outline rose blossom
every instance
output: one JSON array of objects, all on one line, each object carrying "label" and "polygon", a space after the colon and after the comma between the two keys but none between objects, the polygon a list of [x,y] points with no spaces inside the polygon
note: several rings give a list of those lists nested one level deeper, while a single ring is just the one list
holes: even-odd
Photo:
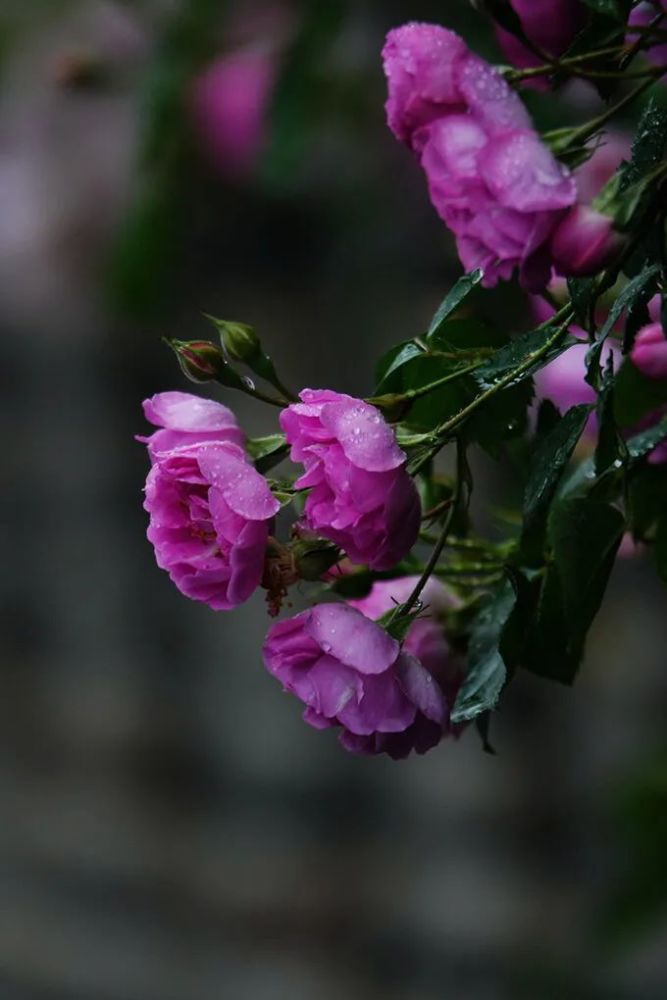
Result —
[{"label": "rose blossom", "polygon": [[[567,49],[585,23],[587,15],[586,7],[578,0],[510,0],[510,5],[518,16],[525,35],[535,46],[552,56],[559,56]],[[503,51],[512,64],[522,69],[542,64],[544,60],[533,52],[517,38],[500,26],[496,26],[496,33]],[[542,78],[526,81],[526,85],[543,89],[549,84]]]},{"label": "rose blossom", "polygon": [[233,179],[243,179],[254,171],[266,140],[267,132],[267,116],[278,67],[277,56],[273,53],[259,48],[222,56],[199,75],[193,86],[191,104],[194,125],[201,142],[215,164],[222,173]]},{"label": "rose blossom", "polygon": [[266,667],[282,684],[285,690],[297,696],[305,705],[304,720],[316,729],[341,726],[340,743],[354,753],[375,754],[385,752],[394,758],[405,757],[412,749],[422,754],[438,743],[447,724],[447,707],[440,687],[425,667],[382,628],[359,611],[345,604],[322,604],[271,627],[262,651]]},{"label": "rose blossom", "polygon": [[378,570],[390,568],[407,554],[416,540],[420,522],[420,503],[414,483],[406,470],[406,456],[397,443],[393,432],[376,408],[358,399],[332,391],[304,389],[299,395],[302,402],[289,405],[280,415],[281,426],[291,447],[291,460],[305,465],[306,471],[295,483],[296,489],[310,489],[304,508],[304,522],[308,529],[340,546],[354,563],[367,565]]},{"label": "rose blossom", "polygon": [[382,54],[389,91],[386,107],[389,126],[397,137],[412,149],[426,173],[430,196],[436,210],[456,236],[458,253],[466,269],[484,268],[484,284],[490,288],[500,279],[508,279],[517,266],[522,286],[537,291],[547,284],[552,269],[548,241],[565,211],[576,202],[576,185],[568,169],[558,163],[536,134],[524,105],[496,70],[468,50],[461,37],[436,25],[411,23],[390,32]]},{"label": "rose blossom", "polygon": [[146,419],[160,429],[148,437],[138,435],[136,439],[146,444],[152,461],[157,452],[170,450],[176,447],[204,441],[229,441],[242,447],[244,436],[232,411],[218,402],[179,391],[159,393],[144,401],[143,408]]},{"label": "rose blossom", "polygon": [[643,327],[637,334],[630,355],[633,364],[646,377],[652,379],[667,379],[667,340],[662,326],[658,321]]},{"label": "rose blossom", "polygon": [[[424,613],[412,623],[403,643],[403,649],[415,656],[436,679],[444,693],[447,704],[447,717],[453,705],[463,676],[461,658],[451,650],[441,620],[444,613],[460,605],[460,599],[435,577],[430,577],[419,598],[424,606]],[[416,575],[388,580],[376,581],[367,595],[362,598],[349,600],[348,604],[360,611],[367,617],[376,620],[398,604],[406,602],[418,580]]]},{"label": "rose blossom", "polygon": [[162,393],[144,402],[144,410],[148,419],[162,428],[148,438],[139,438],[147,443],[152,465],[146,481],[144,506],[150,516],[147,535],[154,547],[157,561],[185,596],[207,603],[214,610],[229,609],[245,601],[258,586],[262,575],[270,522],[280,506],[263,478],[248,461],[238,442],[242,437],[231,412],[219,404],[183,393]]}]

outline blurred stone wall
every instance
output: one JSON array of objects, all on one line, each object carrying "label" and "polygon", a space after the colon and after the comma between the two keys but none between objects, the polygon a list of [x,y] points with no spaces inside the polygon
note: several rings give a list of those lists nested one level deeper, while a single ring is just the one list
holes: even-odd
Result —
[{"label": "blurred stone wall", "polygon": [[[181,271],[165,291],[174,305],[161,323],[131,321],[109,307],[104,281],[112,237],[129,205],[141,120],[137,93],[159,19],[152,4],[137,18],[130,5],[94,1],[69,7],[25,35],[8,59],[0,108],[0,272],[4,549],[0,787],[4,807],[0,833],[0,996],[5,1000],[343,1000],[492,1000],[496,998],[587,997],[661,1000],[667,989],[664,920],[626,947],[604,950],[594,932],[611,890],[627,867],[626,846],[609,810],[616,786],[665,738],[667,624],[664,593],[641,558],[619,566],[591,642],[586,670],[574,692],[519,677],[494,724],[495,758],[482,753],[474,732],[422,759],[399,763],[346,756],[332,737],[302,725],[298,708],[263,671],[259,649],[267,620],[260,596],[231,616],[184,601],[154,564],[140,504],[146,457],[131,435],[142,430],[140,400],[167,387],[187,388],[159,340],[161,332],[204,333],[201,310],[247,319],[261,329],[294,384],[332,385],[360,393],[370,384],[372,360],[381,348],[422,325],[458,266],[443,255],[446,242],[404,157],[385,136],[380,115],[356,163],[341,145],[350,175],[344,225],[335,225],[326,187],[277,205],[230,194],[225,209],[189,240]],[[53,83],[59,58],[78,46],[102,49],[125,81],[114,89],[71,91]],[[371,60],[390,16],[379,3],[359,27],[361,51]],[[268,430],[264,411],[240,399],[237,410],[251,433]],[[358,201],[377,184],[381,195]]]}]

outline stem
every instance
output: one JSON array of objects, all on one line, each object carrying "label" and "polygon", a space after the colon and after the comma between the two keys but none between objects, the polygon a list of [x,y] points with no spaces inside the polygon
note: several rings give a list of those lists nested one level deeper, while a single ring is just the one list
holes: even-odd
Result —
[{"label": "stem", "polygon": [[543,357],[567,330],[574,317],[574,310],[569,304],[566,308],[567,315],[556,331],[547,339],[541,347],[526,358],[523,362],[478,396],[456,414],[438,427],[432,433],[432,438],[440,438],[446,435],[490,398],[532,367],[536,361]]},{"label": "stem", "polygon": [[[462,493],[462,486],[461,477],[457,478],[455,495],[449,508],[439,537],[433,549],[430,557],[417,583],[405,603],[401,608],[401,615],[408,615],[417,602],[422,591],[436,567],[437,563],[446,544],[450,526],[455,512],[459,506]],[[456,445],[460,455],[463,446],[459,440]]]},{"label": "stem", "polygon": [[591,52],[563,58],[547,58],[544,64],[523,69],[510,69],[503,74],[508,81],[513,82],[548,74],[587,62],[605,55],[611,55],[623,51],[625,45],[615,45],[595,50]]},{"label": "stem", "polygon": [[634,58],[644,46],[645,42],[649,41],[650,44],[653,40],[650,38],[650,34],[655,27],[658,27],[665,16],[664,11],[657,14],[651,22],[643,29],[639,31],[637,40],[630,48],[624,57],[620,60],[619,69],[624,69]]},{"label": "stem", "polygon": [[449,497],[422,514],[422,521],[435,519],[442,513],[449,509],[454,504],[454,498]]},{"label": "stem", "polygon": [[[596,118],[577,129],[573,130],[570,136],[569,147],[586,141],[597,132],[620,111],[626,107],[653,85],[654,80],[651,76],[619,101]],[[548,139],[549,133],[544,133],[543,138]]]},{"label": "stem", "polygon": [[400,393],[383,395],[376,397],[370,397],[366,401],[373,405],[395,405],[400,403],[411,402],[428,394],[447,384],[456,380],[472,372],[482,365],[483,361],[478,362],[456,370],[426,385]]},{"label": "stem", "polygon": [[282,394],[286,401],[293,402],[298,402],[298,396],[292,391],[287,388],[276,375],[271,384]]},{"label": "stem", "polygon": [[271,396],[255,388],[251,389],[248,385],[243,388],[239,387],[240,391],[258,400],[282,409],[289,405],[289,399],[284,399]]}]

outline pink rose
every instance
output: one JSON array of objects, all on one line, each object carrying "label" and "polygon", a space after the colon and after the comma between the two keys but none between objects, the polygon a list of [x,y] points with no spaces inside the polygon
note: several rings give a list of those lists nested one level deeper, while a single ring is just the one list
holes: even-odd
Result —
[{"label": "pink rose", "polygon": [[[587,13],[585,5],[578,0],[510,0],[511,5],[520,20],[525,35],[539,49],[553,56],[560,56],[569,46],[586,22]],[[500,27],[496,27],[496,34],[505,55],[514,66],[525,68],[543,64],[544,60],[509,32]],[[527,85],[543,89],[547,86],[545,77],[527,81]]]},{"label": "pink rose", "polygon": [[277,56],[269,51],[252,49],[222,56],[204,71],[195,81],[192,92],[191,105],[194,125],[202,145],[222,174],[233,179],[245,178],[255,170],[267,136],[267,116],[278,68]]},{"label": "pink rose", "polygon": [[157,452],[170,450],[178,446],[207,441],[229,441],[242,447],[244,436],[232,411],[218,402],[179,391],[159,393],[143,402],[144,415],[149,422],[160,428],[148,437],[137,436],[137,440],[147,444],[152,462]]},{"label": "pink rose", "polygon": [[149,513],[148,537],[154,547],[158,565],[165,570],[182,593],[193,599],[205,602],[214,610],[229,609],[247,600],[260,583],[270,523],[280,506],[263,478],[248,461],[237,442],[241,434],[230,412],[219,404],[182,393],[164,393],[144,402],[147,418],[163,427],[146,440],[152,463],[146,482],[144,507]]},{"label": "pink rose", "polygon": [[[403,649],[417,658],[428,671],[435,677],[444,693],[447,704],[447,716],[453,706],[463,675],[463,661],[459,654],[452,651],[441,620],[445,612],[460,605],[460,599],[436,578],[431,576],[422,592],[420,599],[424,607],[423,615],[416,619],[410,627],[403,643]],[[415,575],[390,580],[376,581],[368,595],[362,598],[347,601],[350,605],[363,613],[366,617],[376,620],[397,605],[406,602],[418,579]]]},{"label": "pink rose", "polygon": [[391,131],[414,151],[426,173],[430,196],[436,210],[455,235],[460,258],[468,271],[480,266],[485,271],[483,284],[489,287],[511,276],[516,266],[522,286],[536,291],[547,284],[552,269],[548,241],[565,212],[577,199],[574,179],[541,142],[519,97],[513,92],[496,70],[470,52],[458,36],[438,26],[412,23],[390,32],[382,55],[389,88],[387,115]]},{"label": "pink rose", "polygon": [[651,379],[667,379],[667,340],[662,326],[658,321],[644,327],[637,333],[630,356],[633,364],[643,375]]},{"label": "pink rose", "polygon": [[340,742],[349,751],[364,754],[386,753],[395,759],[407,756],[412,749],[422,754],[440,742],[447,725],[447,708],[441,689],[428,670],[383,629],[354,608],[344,604],[322,604],[273,626],[264,644],[263,653],[266,667],[282,684],[285,690],[297,696],[306,706],[303,719],[316,729],[341,726]]},{"label": "pink rose", "polygon": [[393,432],[376,408],[358,399],[328,390],[305,389],[299,394],[302,402],[291,405],[281,412],[280,423],[290,445],[292,461],[305,465],[306,471],[295,483],[296,489],[310,489],[304,508],[304,519],[307,529],[340,545],[353,563],[368,565],[377,570],[390,568],[407,554],[416,540],[420,523],[420,503],[414,483],[406,470],[406,456],[397,443]]}]

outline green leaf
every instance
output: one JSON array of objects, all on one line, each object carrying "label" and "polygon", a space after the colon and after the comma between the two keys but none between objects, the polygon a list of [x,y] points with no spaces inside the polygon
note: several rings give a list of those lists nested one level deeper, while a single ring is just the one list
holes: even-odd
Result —
[{"label": "green leaf", "polygon": [[[409,427],[422,430],[431,430],[450,415],[456,413],[475,396],[475,385],[470,376],[464,376],[431,392],[427,395],[415,401],[404,419],[404,423]],[[421,388],[431,384],[438,379],[454,372],[461,365],[450,359],[426,354],[422,354],[405,363],[398,372],[399,384],[394,387],[393,391],[399,393]]]},{"label": "green leaf", "polygon": [[652,427],[630,438],[627,443],[629,456],[636,460],[641,458],[650,453],[656,446],[664,441],[667,437],[667,418],[664,418]]},{"label": "green leaf", "polygon": [[523,500],[524,518],[521,542],[521,556],[529,565],[538,562],[542,556],[548,510],[563,472],[570,459],[590,414],[590,407],[582,404],[571,408],[541,442],[533,458]]},{"label": "green leaf", "polygon": [[595,454],[595,472],[598,477],[613,466],[617,468],[624,464],[627,457],[627,449],[621,435],[615,418],[614,399],[615,388],[614,361],[613,355],[608,356],[597,402],[598,438]]},{"label": "green leaf", "polygon": [[528,409],[534,398],[534,385],[532,379],[527,378],[497,393],[481,405],[466,423],[466,434],[470,440],[478,443],[493,458],[500,461],[503,457],[503,446],[525,432],[528,422]]},{"label": "green leaf", "polygon": [[396,380],[396,375],[405,364],[414,358],[418,357],[424,353],[422,349],[413,340],[409,340],[393,347],[379,361],[376,370],[376,394],[395,391],[400,387],[400,382]]},{"label": "green leaf", "polygon": [[654,294],[660,270],[659,265],[648,265],[622,289],[612,305],[598,337],[587,353],[586,360],[587,370],[586,381],[596,389],[600,384],[601,375],[600,368],[600,358],[605,341],[619,320],[622,314],[627,311],[629,317],[637,310],[641,309]]},{"label": "green leaf", "polygon": [[430,339],[436,336],[445,320],[455,311],[468,296],[473,289],[482,280],[483,272],[480,268],[460,278],[442,301],[432,319],[427,332],[427,338]]},{"label": "green leaf", "polygon": [[587,634],[601,604],[625,525],[624,517],[611,505],[586,498],[579,497],[558,502],[552,509],[548,525],[548,537],[554,554],[543,582],[534,626],[529,637],[523,661],[525,666],[534,673],[569,684],[573,681],[581,663]]},{"label": "green leaf", "polygon": [[623,19],[623,24],[627,18],[627,14],[622,8],[617,0],[582,0],[583,3],[597,13],[602,14],[610,18],[615,18],[619,20]]},{"label": "green leaf", "polygon": [[572,304],[575,310],[575,315],[577,320],[585,330],[589,328],[590,311],[594,302],[597,285],[596,278],[567,278],[567,285]]},{"label": "green leaf", "polygon": [[245,446],[247,453],[254,463],[257,470],[263,473],[269,470],[280,462],[287,456],[289,449],[283,434],[278,433],[270,435],[247,440]]},{"label": "green leaf", "polygon": [[458,693],[451,717],[453,723],[466,722],[494,708],[507,678],[507,669],[500,651],[500,646],[504,629],[516,604],[516,592],[510,580],[506,578],[485,600],[472,625],[468,651],[468,666],[465,679]]},{"label": "green leaf", "polygon": [[568,628],[568,651],[582,652],[588,630],[601,604],[625,525],[623,515],[612,506],[587,500],[576,499],[556,505],[550,519],[549,536],[553,549],[554,563],[560,578],[566,624]]},{"label": "green leaf", "polygon": [[466,357],[458,361],[469,360],[476,355],[481,358],[487,355],[490,349],[501,347],[507,341],[507,337],[483,321],[475,318],[451,318],[443,321],[439,328],[428,338],[428,347],[430,351],[436,354],[440,352],[465,353]]},{"label": "green leaf", "polygon": [[667,108],[660,107],[655,98],[651,98],[642,113],[633,142],[630,162],[621,166],[620,190],[625,191],[650,174],[662,161],[667,141]]},{"label": "green leaf", "polygon": [[[490,388],[515,368],[526,364],[525,371],[517,378],[517,382],[528,377],[555,358],[576,341],[572,338],[568,338],[567,332],[563,330],[562,339],[543,357],[537,357],[539,351],[543,348],[546,341],[556,333],[559,328],[555,325],[548,325],[523,334],[502,347],[487,361],[475,371],[474,378],[483,389]],[[527,365],[535,354],[537,363],[531,367]]]}]

